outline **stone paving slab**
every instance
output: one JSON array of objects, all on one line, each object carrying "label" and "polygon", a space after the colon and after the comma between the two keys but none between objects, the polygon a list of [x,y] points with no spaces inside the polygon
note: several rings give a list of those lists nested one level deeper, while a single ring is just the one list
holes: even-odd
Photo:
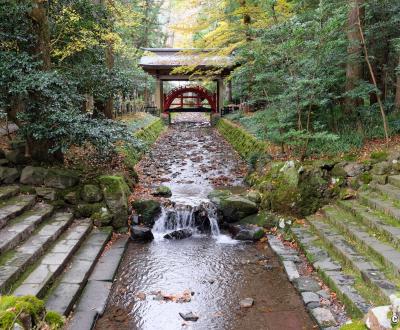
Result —
[{"label": "stone paving slab", "polygon": [[1,186],[0,189],[0,201],[6,200],[16,195],[20,192],[20,190],[19,186],[15,185],[12,185],[8,186]]},{"label": "stone paving slab", "polygon": [[7,200],[7,201],[0,204],[0,228],[2,228],[6,225],[9,220],[21,214],[25,211],[30,208],[35,204],[36,200],[36,195],[20,195]]},{"label": "stone paving slab", "polygon": [[101,231],[95,228],[85,241],[81,247],[73,257],[71,262],[66,269],[58,281],[56,287],[53,288],[47,299],[46,306],[49,310],[53,310],[65,315],[68,315],[93,269],[105,245],[108,241],[111,234],[111,230]]},{"label": "stone paving slab", "polygon": [[375,286],[375,287],[379,289],[383,296],[389,299],[390,295],[397,292],[397,287],[387,279],[381,271],[364,256],[360,254],[357,250],[350,245],[343,236],[339,234],[329,225],[315,218],[311,223],[311,224],[326,243],[345,259],[358,272],[362,274],[364,280]]},{"label": "stone paving slab", "polygon": [[15,247],[16,246],[32,234],[32,233],[37,227],[40,223],[52,214],[54,207],[50,205],[46,204],[37,204],[33,209],[10,221],[8,225],[0,231],[0,254],[1,254]]},{"label": "stone paving slab", "polygon": [[396,247],[400,247],[400,227],[396,227],[391,225],[387,223],[376,214],[367,207],[362,205],[355,201],[341,201],[337,203],[340,207],[349,212],[359,219],[368,227],[381,233],[387,237]]},{"label": "stone paving slab", "polygon": [[[366,313],[371,306],[357,291],[354,287],[354,278],[338,270],[333,271],[329,270],[319,269],[319,271],[326,280],[326,284],[340,296],[346,298],[342,300],[346,303],[346,307],[352,310],[361,317]],[[335,262],[321,246],[314,245],[318,238],[318,237],[310,231],[308,227],[297,227],[291,229],[295,235],[297,240],[307,256],[313,260],[317,260],[316,256],[318,255],[325,256],[325,260],[332,262]]]},{"label": "stone paving slab", "polygon": [[105,252],[99,259],[93,272],[90,277],[90,280],[99,280],[108,281],[112,282],[113,281],[129,240],[128,237],[123,237],[114,242],[110,249]]},{"label": "stone paving slab", "polygon": [[[46,292],[47,288],[63,270],[65,266],[83,241],[92,228],[92,223],[89,221],[85,221],[71,227],[67,231],[47,253],[40,261],[38,265],[21,284],[14,292],[14,295],[20,296],[31,295],[42,298]],[[74,237],[72,240],[68,237]]]},{"label": "stone paving slab", "polygon": [[389,176],[388,180],[389,184],[390,184],[399,188],[400,188],[400,175],[397,175],[393,176]]},{"label": "stone paving slab", "polygon": [[350,214],[346,215],[342,213],[338,213],[338,209],[332,208],[325,208],[324,212],[327,218],[335,227],[339,228],[353,239],[367,248],[371,252],[375,254],[384,264],[392,269],[395,276],[400,276],[400,252],[390,245],[381,241],[373,236],[370,236],[360,223],[355,220]]},{"label": "stone paving slab", "polygon": [[360,197],[360,201],[371,207],[379,210],[390,216],[398,220],[400,220],[400,209],[396,208],[391,201],[382,200],[379,196],[371,194],[372,193],[362,193],[358,196]]},{"label": "stone paving slab", "polygon": [[107,304],[113,281],[128,242],[128,237],[122,237],[113,243],[111,247],[99,259],[91,276],[78,303],[75,311],[69,323],[65,328],[69,330],[90,330],[99,316],[103,314]]},{"label": "stone paving slab", "polygon": [[73,219],[73,215],[69,213],[57,213],[48,220],[50,221],[21,245],[14,249],[13,254],[0,265],[1,269],[0,276],[0,292],[4,294],[7,290],[18,278],[26,269],[30,265],[34,263],[44,253],[48,246],[58,238],[70,224]]}]

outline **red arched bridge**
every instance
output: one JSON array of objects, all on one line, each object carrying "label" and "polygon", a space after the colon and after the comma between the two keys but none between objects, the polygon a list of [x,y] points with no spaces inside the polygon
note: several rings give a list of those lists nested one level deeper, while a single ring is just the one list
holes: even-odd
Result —
[{"label": "red arched bridge", "polygon": [[164,94],[163,109],[164,113],[175,112],[217,112],[217,97],[216,93],[212,93],[205,88],[201,86],[183,86],[172,89],[168,94]]}]

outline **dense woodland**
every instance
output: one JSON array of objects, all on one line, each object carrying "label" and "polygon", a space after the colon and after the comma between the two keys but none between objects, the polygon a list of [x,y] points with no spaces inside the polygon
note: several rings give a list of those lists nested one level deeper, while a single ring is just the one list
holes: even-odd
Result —
[{"label": "dense woodland", "polygon": [[[246,102],[258,111],[251,116],[236,114],[232,116],[259,137],[281,146],[282,151],[295,150],[302,158],[314,153],[329,153],[348,152],[373,138],[388,139],[400,131],[400,1],[380,0],[225,0],[218,1],[204,0],[168,1],[172,16],[174,8],[198,8],[193,19],[185,20],[175,26],[176,32],[193,35],[193,47],[215,49],[218,53],[233,54],[238,64],[228,81],[233,87],[233,96],[226,102]],[[2,1],[0,5],[0,107],[7,116],[21,126],[20,132],[29,140],[33,155],[44,146],[56,153],[64,152],[71,144],[82,144],[88,141],[104,151],[106,145],[110,149],[117,140],[127,139],[123,126],[110,121],[117,98],[146,99],[152,82],[137,65],[142,46],[164,47],[167,38],[163,35],[159,17],[164,2],[153,0],[118,0],[114,1],[72,0],[41,1],[37,0],[16,1]],[[90,117],[84,111],[87,94],[94,97],[94,112]]]}]

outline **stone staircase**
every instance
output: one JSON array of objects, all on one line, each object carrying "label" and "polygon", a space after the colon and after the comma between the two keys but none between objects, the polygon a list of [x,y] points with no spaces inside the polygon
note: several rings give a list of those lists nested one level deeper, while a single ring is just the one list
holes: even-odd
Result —
[{"label": "stone staircase", "polygon": [[318,213],[308,218],[305,225],[293,228],[293,233],[307,257],[313,264],[327,284],[334,290],[345,304],[352,317],[361,317],[372,306],[384,305],[389,303],[389,295],[400,292],[400,175],[388,177],[388,183],[384,185],[371,182],[368,189],[359,192],[357,199],[344,201],[339,201],[335,204],[326,206]]},{"label": "stone staircase", "polygon": [[[71,329],[90,329],[106,304],[112,283],[127,243],[127,238],[121,238],[104,253],[104,248],[110,239],[112,230],[108,228],[94,228],[91,219],[74,219],[73,214],[68,211],[57,211],[52,205],[42,201],[34,194],[22,194],[18,185],[0,186],[0,294],[33,295],[45,301],[47,309],[55,311],[68,316],[75,307],[76,311],[72,317],[72,322],[67,326]],[[83,306],[91,309],[89,313],[81,313]],[[100,286],[108,290],[103,289],[100,296],[98,295]],[[88,297],[92,299],[91,303],[87,302]]]}]

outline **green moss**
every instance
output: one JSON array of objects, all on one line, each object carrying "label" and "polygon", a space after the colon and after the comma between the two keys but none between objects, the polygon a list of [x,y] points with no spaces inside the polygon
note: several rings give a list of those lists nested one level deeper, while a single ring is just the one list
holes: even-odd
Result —
[{"label": "green moss", "polygon": [[124,160],[126,165],[129,169],[134,170],[134,166],[136,165],[143,155],[149,148],[157,139],[162,132],[164,131],[165,127],[161,119],[157,119],[151,123],[147,126],[135,132],[134,136],[139,140],[140,144],[139,146],[126,145],[120,148],[119,147],[119,152],[124,156]]},{"label": "green moss", "polygon": [[[27,314],[31,316],[34,325],[42,321],[43,316],[45,311],[45,305],[43,301],[33,296],[24,296],[20,297],[10,296],[0,296],[0,329],[10,329],[15,323],[19,323],[18,316],[22,314]],[[51,328],[54,329],[59,329],[57,328]]]},{"label": "green moss", "polygon": [[256,225],[262,227],[271,228],[276,226],[277,224],[277,219],[275,215],[271,213],[264,211],[262,211],[257,214],[248,216],[241,220],[239,222],[240,225],[249,225],[247,224]]},{"label": "green moss", "polygon": [[388,152],[384,151],[376,151],[371,153],[370,158],[374,160],[379,162],[387,160],[389,155]]},{"label": "green moss", "polygon": [[45,322],[49,325],[51,330],[55,330],[60,329],[63,327],[64,323],[64,319],[59,313],[52,311],[48,311],[45,316]]},{"label": "green moss", "polygon": [[0,311],[0,329],[12,329],[13,326],[17,319],[17,314],[12,311]]},{"label": "green moss", "polygon": [[27,185],[21,185],[20,188],[20,192],[24,194],[36,194],[35,188],[33,186]]},{"label": "green moss", "polygon": [[362,173],[359,177],[360,181],[364,183],[362,184],[369,184],[373,179],[373,178],[370,172],[366,172]]},{"label": "green moss", "polygon": [[101,176],[99,179],[100,184],[101,184],[103,189],[106,194],[112,194],[119,193],[121,189],[122,188],[124,192],[128,195],[130,194],[130,190],[123,177],[116,175],[112,176]]},{"label": "green moss", "polygon": [[264,142],[259,140],[255,137],[241,128],[237,126],[228,120],[224,119],[221,119],[217,122],[216,127],[220,133],[233,147],[240,155],[243,158],[254,163],[256,158],[267,153],[268,144]]},{"label": "green moss", "polygon": [[366,326],[364,321],[362,320],[356,320],[349,324],[346,324],[341,327],[340,330],[367,330],[368,328]]},{"label": "green moss", "polygon": [[74,215],[77,217],[88,218],[97,213],[100,213],[102,208],[106,206],[102,203],[97,203],[89,204],[91,203],[86,203],[84,204],[80,204],[76,205],[74,211]]}]

